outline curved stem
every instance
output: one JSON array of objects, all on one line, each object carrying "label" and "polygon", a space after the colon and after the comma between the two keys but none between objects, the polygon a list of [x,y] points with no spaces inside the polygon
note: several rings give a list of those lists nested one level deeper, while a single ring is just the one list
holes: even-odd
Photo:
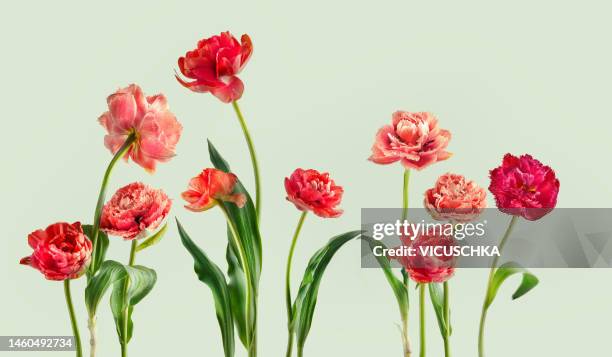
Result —
[{"label": "curved stem", "polygon": [[482,309],[479,328],[478,343],[478,352],[479,357],[484,357],[484,331],[486,318],[488,310],[487,304],[489,292],[493,279],[501,253],[508,240],[515,225],[518,220],[518,216],[512,216],[512,219],[511,219],[499,245],[499,250],[500,254],[495,256],[492,261],[488,279],[487,287],[485,292],[485,296]]},{"label": "curved stem", "polygon": [[450,319],[450,306],[449,285],[448,281],[443,282],[444,294],[444,303],[443,307],[444,315],[446,323],[446,329],[444,333],[444,345],[445,357],[451,357],[450,344],[450,334],[451,330]]},{"label": "curved stem", "polygon": [[287,310],[288,322],[288,334],[289,332],[288,341],[286,356],[289,357],[292,355],[293,339],[293,330],[291,324],[293,317],[292,307],[291,286],[291,268],[292,260],[297,240],[304,222],[307,215],[307,211],[303,211],[300,217],[295,231],[292,240],[286,265],[285,284],[286,306]]},{"label": "curved stem", "polygon": [[251,327],[250,320],[252,308],[252,303],[253,299],[252,295],[253,289],[253,283],[251,277],[251,272],[248,263],[246,252],[239,238],[237,229],[230,217],[228,212],[223,203],[219,203],[218,206],[224,214],[235,245],[239,253],[240,262],[244,270],[246,283],[246,304],[245,311],[246,325],[246,333],[248,345],[247,347],[249,356],[256,356],[256,352],[254,343],[254,331],[251,331]]},{"label": "curved stem", "polygon": [[256,155],[255,149],[247,126],[237,101],[233,101],[232,105],[236,113],[245,137],[250,155],[254,174],[256,190],[255,205],[256,207],[257,217],[259,221],[259,219],[261,208],[261,191],[260,174],[258,162]]},{"label": "curved stem", "polygon": [[426,353],[426,345],[425,322],[425,292],[427,284],[421,283],[419,286],[419,309],[420,315],[419,313],[420,323],[420,357],[425,357]]},{"label": "curved stem", "polygon": [[72,330],[74,335],[76,347],[76,357],[82,357],[82,348],[80,335],[78,326],[75,315],[72,299],[70,287],[70,279],[65,279],[64,282],[64,292],[67,306],[70,318]]},{"label": "curved stem", "polygon": [[96,271],[101,262],[96,262],[96,251],[99,249],[98,244],[98,239],[100,227],[100,220],[105,198],[106,189],[113,169],[115,165],[129,150],[136,139],[135,133],[131,133],[124,143],[112,158],[105,172],[98,197],[94,215],[94,220],[92,230],[92,237],[91,237],[93,249],[90,265],[87,275],[89,279]]}]

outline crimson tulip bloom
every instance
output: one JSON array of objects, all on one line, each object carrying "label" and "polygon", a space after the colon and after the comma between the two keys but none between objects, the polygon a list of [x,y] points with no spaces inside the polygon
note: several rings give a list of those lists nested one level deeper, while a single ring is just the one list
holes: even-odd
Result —
[{"label": "crimson tulip bloom", "polygon": [[251,39],[247,34],[242,35],[240,43],[229,31],[199,41],[196,49],[187,52],[185,56],[178,59],[178,66],[183,76],[194,81],[186,81],[179,76],[175,75],[180,84],[193,91],[204,93],[209,92],[226,104],[235,101],[241,98],[244,88],[243,82],[237,76],[249,60],[253,50]]},{"label": "crimson tulip bloom", "polygon": [[556,205],[560,184],[553,169],[527,154],[517,157],[507,153],[503,159],[502,165],[490,171],[491,180],[489,189],[494,196],[497,206],[502,212],[512,215],[521,216],[528,220],[537,220],[552,211]]},{"label": "crimson tulip bloom", "polygon": [[71,224],[63,222],[59,222],[51,225],[43,230],[36,230],[28,235],[28,243],[34,251],[30,256],[25,257],[20,260],[20,264],[28,265],[40,271],[49,280],[62,280],[78,278],[86,271],[91,258],[92,248],[92,243],[85,235],[79,222]]},{"label": "crimson tulip bloom", "polygon": [[218,204],[218,201],[232,202],[242,209],[246,202],[246,195],[242,193],[233,193],[238,179],[233,173],[226,173],[220,170],[212,168],[206,168],[198,175],[190,180],[188,190],[182,193],[182,198],[189,203],[185,207],[190,210],[195,212],[199,212],[207,210]]},{"label": "crimson tulip bloom", "polygon": [[344,190],[342,187],[335,184],[334,180],[330,178],[328,173],[322,173],[312,169],[306,170],[299,168],[292,173],[290,177],[285,178],[285,187],[287,194],[287,199],[295,205],[300,211],[312,211],[317,215],[324,218],[332,218],[339,217],[344,211],[336,207],[341,203]]}]

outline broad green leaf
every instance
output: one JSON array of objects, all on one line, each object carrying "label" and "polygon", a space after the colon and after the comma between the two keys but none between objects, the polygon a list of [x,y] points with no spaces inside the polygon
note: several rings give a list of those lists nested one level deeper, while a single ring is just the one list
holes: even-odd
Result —
[{"label": "broad green leaf", "polygon": [[154,270],[143,266],[127,266],[112,260],[103,262],[98,271],[89,281],[85,290],[85,298],[86,306],[90,316],[95,315],[100,302],[108,288],[112,286],[111,303],[111,307],[115,320],[118,334],[121,342],[123,341],[122,334],[122,328],[125,322],[123,314],[128,308],[128,342],[131,337],[133,328],[131,317],[133,306],[142,300],[152,289],[156,281],[156,274]]},{"label": "broad green leaf", "polygon": [[446,321],[444,310],[444,298],[443,283],[430,283],[428,284],[431,301],[435,311],[437,320],[441,335],[444,337],[446,334],[446,329],[448,328],[451,330],[448,332],[452,333],[452,328],[450,325],[450,321]]},{"label": "broad green leaf", "polygon": [[[98,234],[97,247],[93,247],[93,252],[91,253],[95,255],[95,266],[90,266],[88,270],[88,277],[90,277],[90,272],[97,272],[100,268],[104,261],[109,244],[109,239],[106,233],[100,230]],[[82,228],[85,234],[93,243],[92,235],[93,225],[83,225]]]},{"label": "broad green leaf", "polygon": [[491,305],[495,298],[499,289],[506,279],[515,274],[522,274],[522,282],[512,296],[513,299],[517,299],[525,294],[535,287],[539,282],[538,278],[527,270],[515,262],[508,262],[497,268],[494,274],[491,285],[487,294],[485,305],[487,309]]},{"label": "broad green leaf", "polygon": [[311,326],[317,300],[318,292],[321,281],[326,268],[337,251],[347,242],[359,236],[363,232],[358,230],[338,235],[330,239],[327,244],[317,251],[311,258],[306,269],[293,306],[293,319],[291,323],[291,327],[297,338],[298,354],[301,355]]},{"label": "broad green leaf", "polygon": [[[241,244],[245,248],[247,260],[253,283],[252,300],[253,311],[248,319],[251,332],[255,330],[257,316],[256,311],[256,298],[258,294],[258,286],[262,263],[262,245],[254,203],[242,183],[238,181],[234,192],[246,194],[247,200],[244,208],[239,208],[233,203],[221,202],[237,230]],[[253,336],[246,337],[247,321],[245,310],[246,302],[246,284],[244,276],[244,270],[238,258],[237,249],[234,245],[231,233],[228,228],[228,242],[227,255],[230,297],[240,340],[247,347]],[[208,147],[211,161],[216,168],[225,172],[231,172],[229,165],[209,140]]]},{"label": "broad green leaf", "polygon": [[224,275],[221,269],[207,257],[207,255],[194,243],[177,219],[177,224],[182,243],[194,259],[194,269],[200,281],[206,284],[211,290],[215,304],[216,313],[222,336],[224,351],[226,357],[234,356],[235,347],[234,334],[234,326],[229,289]]},{"label": "broad green leaf", "polygon": [[[402,280],[398,279],[392,270],[389,259],[384,256],[378,256],[374,255],[384,274],[397,300],[400,311],[402,317],[407,317],[409,306],[409,297],[407,289]],[[378,246],[380,246],[384,249],[388,248],[383,243],[370,237],[363,236],[360,238],[367,242],[372,251]],[[403,274],[406,271],[402,270]],[[407,275],[406,280],[407,282]]]},{"label": "broad green leaf", "polygon": [[[133,333],[133,322],[131,318],[134,306],[140,302],[152,289],[156,282],[157,277],[155,271],[149,268],[140,265],[132,266],[123,265],[123,277],[114,284],[110,299],[111,307],[117,330],[119,339],[122,344],[124,341],[129,342]],[[125,315],[126,310],[128,314],[127,329],[127,336],[123,337],[123,328],[126,324]]]},{"label": "broad green leaf", "polygon": [[125,278],[125,272],[122,264],[115,261],[110,260],[104,262],[94,277],[90,279],[85,290],[85,303],[90,316],[95,315],[100,302],[108,288],[117,282]]},{"label": "broad green leaf", "polygon": [[167,227],[168,223],[166,222],[161,229],[160,229],[155,233],[147,238],[136,246],[136,252],[138,252],[151,246],[158,243],[163,237],[167,231]]}]

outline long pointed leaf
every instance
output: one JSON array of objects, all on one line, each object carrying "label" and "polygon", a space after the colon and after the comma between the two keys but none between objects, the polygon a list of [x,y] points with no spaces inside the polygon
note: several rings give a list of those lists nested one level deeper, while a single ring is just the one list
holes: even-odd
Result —
[{"label": "long pointed leaf", "polygon": [[[384,256],[380,256],[374,255],[386,278],[396,298],[400,310],[401,316],[407,316],[409,307],[409,296],[405,285],[393,272],[388,258]],[[367,242],[371,250],[374,251],[375,247],[379,246],[384,249],[388,248],[383,243],[370,237],[362,236],[361,239]]]},{"label": "long pointed leaf", "polygon": [[295,301],[293,307],[293,319],[291,324],[293,332],[296,334],[297,340],[298,351],[302,352],[311,327],[317,300],[318,292],[321,281],[326,268],[335,254],[344,244],[360,235],[363,231],[352,231],[332,237],[326,245],[317,251],[311,258],[306,269]]},{"label": "long pointed leaf", "polygon": [[452,332],[452,328],[450,325],[450,321],[446,321],[446,318],[444,312],[444,292],[441,283],[430,283],[428,284],[432,305],[433,305],[437,320],[441,335],[445,337],[447,326],[450,328],[450,332]]},{"label": "long pointed leaf", "polygon": [[155,233],[152,235],[148,237],[143,241],[137,245],[136,249],[136,253],[150,247],[156,244],[162,239],[165,234],[167,230],[168,223],[166,222],[161,229],[160,229]]},{"label": "long pointed leaf", "polygon": [[485,304],[487,309],[491,305],[495,298],[499,289],[506,279],[515,274],[522,274],[522,280],[520,285],[512,296],[514,300],[524,295],[536,286],[539,282],[537,277],[519,264],[515,262],[509,262],[502,265],[495,271],[490,289],[487,293],[486,303]]},{"label": "long pointed leaf", "polygon": [[[251,332],[255,330],[257,317],[256,308],[256,300],[258,293],[258,287],[262,264],[262,245],[254,203],[242,183],[238,181],[234,192],[243,194],[248,198],[243,209],[231,203],[221,202],[237,230],[238,238],[245,250],[253,287],[251,294],[253,310],[251,316],[248,317],[248,322]],[[228,245],[226,257],[228,264],[229,287],[232,306],[240,339],[244,346],[248,346],[253,336],[246,336],[247,317],[245,311],[246,301],[246,285],[243,268],[237,254],[237,249],[234,245],[231,233],[228,228]],[[225,172],[231,172],[229,165],[210,141],[208,141],[208,148],[211,161],[216,168]]]},{"label": "long pointed leaf", "polygon": [[230,357],[234,356],[235,349],[234,332],[234,327],[229,289],[224,275],[221,269],[207,257],[207,256],[191,239],[177,219],[177,224],[182,243],[194,259],[194,269],[199,279],[209,287],[212,293],[215,304],[215,309],[222,336],[225,356]]}]

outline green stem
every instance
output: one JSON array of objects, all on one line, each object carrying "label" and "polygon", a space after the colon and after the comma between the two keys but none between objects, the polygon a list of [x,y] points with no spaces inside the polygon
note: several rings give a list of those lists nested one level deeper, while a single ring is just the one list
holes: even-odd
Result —
[{"label": "green stem", "polygon": [[419,307],[420,329],[420,357],[425,357],[426,353],[426,344],[425,321],[425,293],[427,284],[421,283],[419,286]]},{"label": "green stem", "polygon": [[255,204],[256,208],[257,215],[258,221],[260,216],[261,206],[261,191],[260,174],[258,162],[256,155],[255,149],[253,144],[252,139],[245,121],[237,101],[233,101],[232,105],[235,111],[239,121],[245,137],[250,155],[254,174],[256,190]]},{"label": "green stem", "polygon": [[291,284],[291,270],[292,260],[297,240],[301,230],[304,222],[307,215],[307,211],[303,211],[300,217],[295,231],[292,240],[290,248],[286,266],[285,283],[285,289],[287,314],[288,318],[288,343],[287,347],[286,356],[289,357],[292,355],[293,339],[293,330],[291,324],[293,317],[292,306],[291,287],[290,282]]},{"label": "green stem", "polygon": [[444,333],[444,345],[445,357],[451,357],[450,342],[450,334],[451,330],[450,319],[450,298],[449,285],[448,281],[443,282],[444,294],[444,303],[443,307],[444,315],[446,323],[446,329]]},{"label": "green stem", "polygon": [[80,335],[78,326],[74,310],[74,306],[72,300],[71,292],[70,287],[70,279],[66,279],[64,282],[64,292],[67,306],[70,318],[72,330],[74,335],[76,347],[76,357],[82,357],[82,348]]},{"label": "green stem", "polygon": [[244,269],[246,284],[246,304],[245,311],[247,344],[248,344],[247,348],[249,357],[257,356],[256,346],[253,342],[255,341],[254,336],[254,331],[251,331],[251,327],[250,320],[252,308],[253,296],[252,298],[253,286],[251,272],[249,266],[245,249],[240,241],[237,229],[230,217],[229,213],[223,204],[224,203],[219,203],[218,205],[224,214],[235,245],[239,253],[239,257],[241,265]]},{"label": "green stem", "polygon": [[512,216],[512,219],[511,219],[499,245],[499,254],[494,257],[492,262],[489,274],[487,286],[481,314],[479,329],[478,341],[478,345],[479,357],[484,357],[484,333],[486,317],[487,317],[488,307],[487,305],[489,292],[491,288],[492,283],[497,267],[498,262],[502,251],[508,240],[515,225],[518,220],[518,216]]},{"label": "green stem", "polygon": [[[406,168],[403,175],[403,191],[402,198],[403,196],[402,207],[402,220],[406,220],[408,218],[409,196],[409,192],[410,170]],[[408,311],[406,311],[406,316],[402,316],[402,337],[404,348],[404,356],[409,357],[411,354],[410,340],[409,336],[408,323]],[[403,283],[405,288],[408,292],[408,274],[404,267],[402,270]]]},{"label": "green stem", "polygon": [[93,251],[91,257],[90,268],[87,274],[88,278],[91,278],[97,270],[101,262],[96,262],[96,253],[99,248],[98,245],[98,239],[100,228],[100,220],[104,203],[106,190],[109,182],[110,176],[115,165],[128,151],[136,139],[136,134],[132,132],[111,160],[105,172],[101,186],[95,210],[94,219],[91,236]]},{"label": "green stem", "polygon": [[403,203],[402,220],[406,220],[408,216],[409,194],[409,189],[410,171],[409,169],[405,169],[403,177]]},{"label": "green stem", "polygon": [[[127,292],[129,288],[129,282],[126,280],[124,288],[125,290],[124,296],[126,300],[125,303],[125,308],[123,320],[124,320],[123,331],[122,336],[123,334],[123,341],[121,345],[122,357],[126,357],[127,355],[128,344],[129,314],[130,307],[128,303],[128,296]],[[131,242],[131,246],[128,264],[129,266],[133,266],[135,261],[136,252],[137,244],[137,240],[133,239]]]}]

